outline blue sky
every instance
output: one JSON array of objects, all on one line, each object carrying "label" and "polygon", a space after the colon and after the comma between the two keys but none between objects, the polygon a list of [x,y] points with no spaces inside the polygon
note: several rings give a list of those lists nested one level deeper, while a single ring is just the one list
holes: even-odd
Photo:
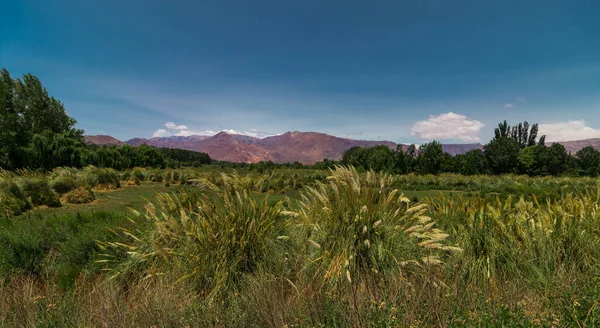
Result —
[{"label": "blue sky", "polygon": [[294,130],[323,132],[344,137],[418,144],[433,139],[449,142],[488,142],[497,123],[502,120],[538,122],[550,140],[580,139],[600,136],[600,0],[542,1],[457,1],[437,0],[394,1],[96,1],[16,1],[3,1],[0,16],[0,64],[16,76],[29,72],[39,77],[53,95],[62,100],[70,113],[89,134],[109,134],[121,139],[158,135],[208,133],[229,129],[261,136]]}]

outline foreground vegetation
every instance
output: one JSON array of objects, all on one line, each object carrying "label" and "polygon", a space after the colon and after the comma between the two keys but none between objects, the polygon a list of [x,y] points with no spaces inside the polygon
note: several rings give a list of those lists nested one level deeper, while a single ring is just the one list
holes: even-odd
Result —
[{"label": "foreground vegetation", "polygon": [[[211,168],[167,170],[137,168],[126,172],[89,167],[82,170],[58,169],[46,174],[27,172],[3,174],[0,180],[3,215],[0,226],[0,326],[214,326],[218,327],[345,326],[373,327],[390,326],[519,326],[594,327],[600,325],[600,211],[600,185],[598,179],[513,176],[389,175],[371,172],[359,173],[351,167],[338,167],[332,171],[281,169],[259,173],[248,169],[225,173]],[[90,204],[64,196],[78,190],[94,197]],[[19,212],[6,210],[13,204],[25,204]]]}]

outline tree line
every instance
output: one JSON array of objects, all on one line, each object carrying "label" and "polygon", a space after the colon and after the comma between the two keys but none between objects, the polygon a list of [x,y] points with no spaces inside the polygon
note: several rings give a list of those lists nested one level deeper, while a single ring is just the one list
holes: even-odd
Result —
[{"label": "tree line", "polygon": [[508,173],[525,174],[532,176],[555,175],[573,175],[596,176],[600,175],[600,151],[590,146],[581,149],[574,156],[567,151],[563,145],[556,143],[546,146],[545,136],[538,137],[538,124],[530,126],[527,121],[510,127],[505,120],[494,130],[494,138],[481,149],[474,149],[462,154],[454,156],[444,152],[441,142],[433,141],[422,145],[418,148],[414,145],[410,145],[405,150],[401,144],[395,151],[384,145],[367,148],[355,147],[351,148],[344,153],[341,164],[350,165],[364,169],[370,169],[400,174],[414,173],[425,174],[436,174],[446,172],[468,175],[483,174],[504,174]]},{"label": "tree line", "polygon": [[4,67],[0,71],[0,169],[13,170],[21,169],[42,170],[50,170],[56,167],[81,167],[89,165],[108,168],[123,169],[135,167],[175,167],[208,164],[212,162],[208,154],[179,149],[161,149],[145,145],[134,147],[126,145],[120,147],[87,145],[83,137],[84,131],[75,128],[76,120],[70,117],[65,110],[63,103],[50,95],[37,77],[27,73],[20,78],[13,79]]},{"label": "tree line", "polygon": [[127,146],[104,146],[86,145],[82,130],[75,128],[76,121],[66,113],[63,103],[48,94],[47,90],[35,76],[27,73],[20,78],[13,79],[4,67],[0,71],[0,168],[10,170],[24,169],[41,170],[50,170],[56,167],[81,167],[89,165],[108,168],[125,169],[136,167],[175,167],[211,164],[229,168],[247,168],[251,170],[262,171],[280,168],[303,168],[326,169],[339,164],[352,165],[358,168],[402,174],[410,173],[429,174],[452,172],[466,175],[511,173],[533,175],[575,175],[598,176],[600,172],[600,152],[592,147],[585,147],[572,156],[562,145],[555,143],[546,147],[545,136],[538,137],[538,125],[525,122],[510,127],[505,120],[494,131],[494,138],[481,149],[476,149],[454,156],[444,152],[441,143],[433,141],[417,147],[413,144],[407,147],[400,145],[394,150],[382,145],[368,148],[354,147],[346,151],[340,161],[325,160],[308,167],[299,163],[276,164],[272,162],[245,164],[214,162],[207,154],[180,149],[158,148],[146,145],[135,147]]}]

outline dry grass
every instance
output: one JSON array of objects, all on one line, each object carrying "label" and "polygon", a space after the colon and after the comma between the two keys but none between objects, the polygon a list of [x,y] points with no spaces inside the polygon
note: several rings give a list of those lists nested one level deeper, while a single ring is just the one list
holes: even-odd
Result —
[{"label": "dry grass", "polygon": [[38,281],[30,276],[11,277],[10,283],[5,281],[0,284],[0,326],[5,327],[69,326],[78,327],[179,327],[203,321],[203,318],[195,318],[191,309],[197,298],[185,285],[176,285],[166,284],[159,281],[147,282],[140,282],[126,289],[112,282],[99,277],[93,280],[82,277],[78,279],[72,292],[65,292],[56,286]]}]

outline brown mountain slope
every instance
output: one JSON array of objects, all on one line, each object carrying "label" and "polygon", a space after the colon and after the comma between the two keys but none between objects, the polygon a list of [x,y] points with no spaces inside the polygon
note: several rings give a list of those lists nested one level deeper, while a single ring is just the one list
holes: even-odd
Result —
[{"label": "brown mountain slope", "polygon": [[[214,136],[176,136],[145,139],[137,138],[129,140],[127,144],[134,146],[145,144],[160,147],[178,148],[208,153],[214,159],[225,161],[254,163],[260,161],[272,161],[280,163],[297,161],[306,164],[312,164],[325,158],[339,160],[342,156],[344,151],[354,146],[366,147],[378,145],[385,145],[392,149],[396,149],[397,144],[387,141],[372,141],[345,139],[321,133],[311,132],[288,132],[284,134],[261,139],[248,136],[229,134],[222,132]],[[590,146],[600,149],[600,138],[558,143],[563,144],[567,150],[574,154],[583,147]],[[482,144],[443,144],[444,151],[453,155],[461,154],[473,149],[482,149]],[[123,143],[116,139],[109,136],[86,136],[86,143],[103,145],[107,144],[122,145]],[[402,145],[403,150],[407,149],[409,145]]]},{"label": "brown mountain slope", "polygon": [[243,142],[248,138],[259,140],[255,138],[243,136],[230,135],[226,133],[222,132],[214,136],[199,136],[201,135],[185,136],[157,137],[148,139],[136,138],[127,141],[128,145],[137,146],[143,144],[147,144],[152,146],[166,148],[177,148],[207,153],[213,159],[224,161],[253,163],[261,161],[273,160],[268,152],[260,147],[252,144]]},{"label": "brown mountain slope", "polygon": [[198,151],[207,153],[212,158],[223,161],[254,163],[264,161],[274,160],[271,154],[266,150],[258,145],[241,142],[236,139],[234,135],[232,135],[222,132],[214,136],[198,141],[193,149],[190,150]]},{"label": "brown mountain slope", "polygon": [[[600,138],[594,138],[592,139],[587,139],[574,141],[560,142],[556,142],[563,145],[567,151],[574,155],[576,154],[576,152],[587,146],[591,146],[595,148],[600,150]],[[546,142],[546,145],[550,145],[552,143]]]},{"label": "brown mountain slope", "polygon": [[386,145],[392,149],[396,149],[396,144],[388,141],[371,141],[355,140],[340,138],[321,133],[311,132],[288,132],[281,135],[259,139],[258,144],[271,153],[275,161],[280,163],[297,161],[304,164],[312,164],[321,161],[325,158],[337,160],[341,158],[344,151],[354,146],[359,146],[363,147],[379,145]]},{"label": "brown mountain slope", "polygon": [[154,137],[149,139],[141,138],[135,138],[127,141],[126,144],[133,146],[138,146],[142,144],[146,144],[157,147],[166,148],[177,148],[191,150],[195,147],[198,142],[205,139],[210,138],[210,136],[192,135],[194,136],[182,136],[160,137]]},{"label": "brown mountain slope", "polygon": [[105,135],[93,135],[91,136],[85,136],[85,142],[88,144],[103,145],[117,145],[119,146],[124,144],[123,142],[111,136]]}]

